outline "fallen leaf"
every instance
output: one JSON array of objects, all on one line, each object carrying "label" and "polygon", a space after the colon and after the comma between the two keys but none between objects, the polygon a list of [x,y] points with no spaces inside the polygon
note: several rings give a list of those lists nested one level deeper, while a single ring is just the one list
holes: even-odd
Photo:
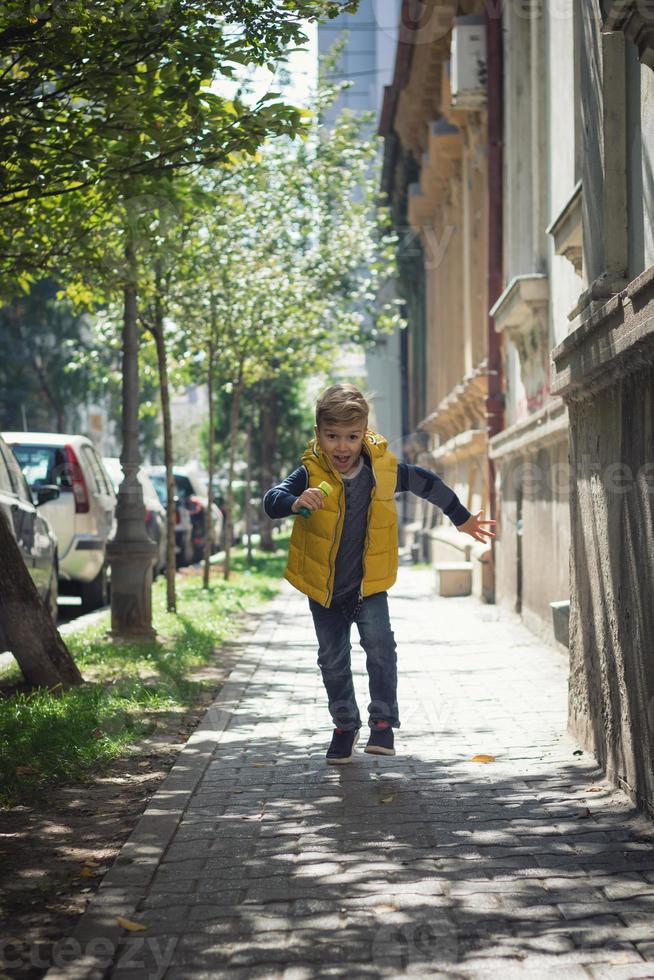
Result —
[{"label": "fallen leaf", "polygon": [[117,924],[123,928],[131,932],[147,930],[148,926],[128,919],[122,916],[117,916],[116,919]]},{"label": "fallen leaf", "polygon": [[87,878],[89,877],[93,877],[94,873],[93,869],[90,867],[85,867],[80,871],[80,876],[83,877]]},{"label": "fallen leaf", "polygon": [[577,819],[587,819],[592,817],[592,814],[589,808],[586,808],[584,812],[578,815]]},{"label": "fallen leaf", "polygon": [[263,763],[259,762],[255,762],[251,764],[254,767],[263,767],[266,765]]},{"label": "fallen leaf", "polygon": [[484,763],[489,763],[495,761],[496,757],[491,755],[482,754],[478,754],[473,757],[470,761]]},{"label": "fallen leaf", "polygon": [[387,804],[393,802],[396,796],[396,793],[392,793],[387,796],[381,798],[379,801],[380,804]]},{"label": "fallen leaf", "polygon": [[101,863],[91,859],[86,859],[84,862],[85,866],[92,868],[97,868],[101,866]]},{"label": "fallen leaf", "polygon": [[15,771],[17,775],[36,775],[40,774],[40,770],[36,767],[30,766],[21,766],[17,767]]}]

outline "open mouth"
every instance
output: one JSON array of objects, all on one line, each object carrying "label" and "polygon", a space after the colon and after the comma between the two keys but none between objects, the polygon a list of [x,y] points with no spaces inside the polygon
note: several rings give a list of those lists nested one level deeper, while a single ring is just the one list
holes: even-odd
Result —
[{"label": "open mouth", "polygon": [[334,461],[340,465],[345,465],[350,462],[350,456],[344,456],[334,455]]}]

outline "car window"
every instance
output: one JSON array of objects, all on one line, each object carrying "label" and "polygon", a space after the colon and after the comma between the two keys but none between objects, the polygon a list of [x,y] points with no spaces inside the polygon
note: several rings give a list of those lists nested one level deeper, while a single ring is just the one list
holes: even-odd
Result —
[{"label": "car window", "polygon": [[150,474],[150,478],[159,499],[161,503],[165,505],[167,501],[167,488],[165,475]]},{"label": "car window", "polygon": [[194,493],[193,487],[189,479],[185,476],[179,474],[175,474],[175,484],[180,495],[185,497],[193,495]]},{"label": "car window", "polygon": [[0,491],[7,493],[13,494],[14,492],[7,465],[4,459],[2,452],[0,452]]},{"label": "car window", "polygon": [[70,467],[63,450],[59,447],[45,446],[31,446],[19,444],[13,444],[11,448],[30,486],[55,485],[61,489],[72,490]]},{"label": "car window", "polygon": [[93,451],[90,446],[84,445],[81,450],[83,456],[92,475],[95,489],[98,494],[102,494],[105,492],[101,473]]},{"label": "car window", "polygon": [[98,467],[102,484],[104,491],[107,495],[111,496],[113,491],[113,486],[101,458],[94,448],[92,451]]},{"label": "car window", "polygon": [[3,456],[4,461],[9,474],[9,478],[12,491],[18,497],[31,503],[31,497],[25,485],[21,469],[11,451],[5,444],[0,447],[0,452]]}]

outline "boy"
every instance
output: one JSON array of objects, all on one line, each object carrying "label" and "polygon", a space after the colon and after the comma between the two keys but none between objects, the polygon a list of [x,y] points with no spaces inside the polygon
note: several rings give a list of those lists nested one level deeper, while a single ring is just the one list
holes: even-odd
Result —
[{"label": "boy", "polygon": [[[311,516],[299,516],[294,523],[285,578],[308,597],[319,646],[318,662],[328,697],[330,714],[335,727],[326,756],[327,764],[349,764],[361,724],[352,681],[350,633],[352,623],[356,621],[366,658],[371,702],[368,707],[370,734],[365,752],[384,755],[395,755],[393,728],[400,728],[396,691],[397,686],[396,647],[388,613],[387,591],[395,581],[398,564],[397,519],[394,493],[409,491],[439,506],[458,528],[480,541],[496,536],[482,527],[496,522],[481,520],[483,512],[473,516],[437,475],[421,467],[399,462],[388,449],[385,438],[367,429],[369,405],[354,384],[336,384],[323,393],[316,404],[316,436],[303,455],[301,466],[264,496],[264,509],[270,518],[285,518],[305,507]],[[324,480],[332,487],[326,497],[318,486]]]}]

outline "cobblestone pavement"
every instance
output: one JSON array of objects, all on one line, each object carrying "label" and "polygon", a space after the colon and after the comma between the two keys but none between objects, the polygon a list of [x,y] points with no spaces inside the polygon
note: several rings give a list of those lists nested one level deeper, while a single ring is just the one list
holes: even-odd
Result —
[{"label": "cobblestone pavement", "polygon": [[[566,658],[537,641],[515,618],[473,599],[436,598],[431,572],[403,568],[389,604],[399,649],[401,730],[396,735],[398,755],[391,759],[364,755],[362,738],[351,766],[327,768],[323,759],[330,732],[307,601],[289,589],[268,609],[239,666],[154,800],[82,920],[73,940],[86,956],[51,976],[102,976],[102,957],[119,943],[107,975],[122,980],[147,977],[305,980],[316,977],[511,977],[612,978],[654,977],[654,857],[652,824],[634,811],[625,795],[607,786],[593,761],[566,734]],[[368,703],[362,651],[355,642],[353,656],[361,708]],[[114,923],[118,913],[149,927],[143,932],[125,932]],[[491,763],[471,761],[480,752],[496,757]]]}]

